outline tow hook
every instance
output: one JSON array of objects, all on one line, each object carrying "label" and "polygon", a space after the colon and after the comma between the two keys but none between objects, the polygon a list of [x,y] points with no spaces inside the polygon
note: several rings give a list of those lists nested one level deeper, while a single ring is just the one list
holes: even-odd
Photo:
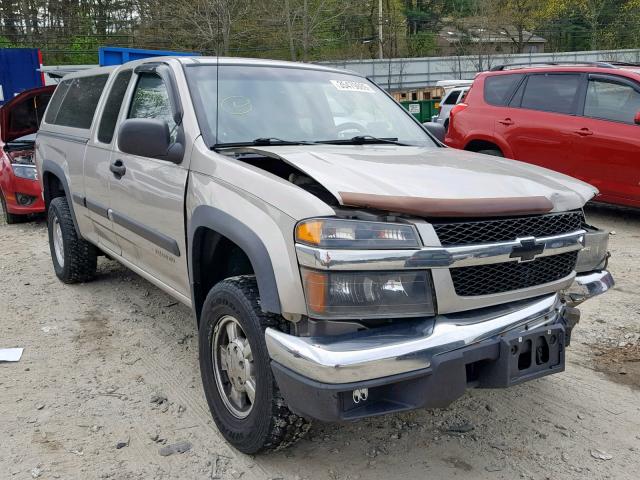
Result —
[{"label": "tow hook", "polygon": [[368,388],[364,388],[360,389],[357,389],[353,390],[352,394],[353,398],[353,402],[356,404],[366,401],[368,398]]}]

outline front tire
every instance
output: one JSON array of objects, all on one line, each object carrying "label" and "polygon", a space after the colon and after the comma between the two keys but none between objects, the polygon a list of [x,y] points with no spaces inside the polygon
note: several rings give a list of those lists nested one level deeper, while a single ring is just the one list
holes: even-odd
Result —
[{"label": "front tire", "polygon": [[277,327],[282,318],[261,311],[255,276],[240,276],[225,280],[215,285],[208,294],[203,306],[199,330],[199,350],[201,374],[206,397],[214,420],[219,430],[226,440],[241,452],[248,454],[284,448],[301,439],[311,426],[310,422],[290,411],[280,393],[270,368],[270,359],[264,338],[264,330],[268,327]]},{"label": "front tire", "polygon": [[89,281],[95,276],[97,265],[97,248],[90,243],[78,237],[66,197],[57,197],[51,201],[48,212],[48,232],[51,255],[56,275],[63,283],[70,284]]}]

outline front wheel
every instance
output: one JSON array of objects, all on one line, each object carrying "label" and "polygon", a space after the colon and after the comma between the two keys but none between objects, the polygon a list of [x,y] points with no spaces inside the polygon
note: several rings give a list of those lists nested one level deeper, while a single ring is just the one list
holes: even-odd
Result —
[{"label": "front wheel", "polygon": [[201,372],[206,398],[216,425],[226,440],[243,453],[250,454],[287,447],[303,437],[310,427],[310,422],[290,411],[280,393],[271,371],[270,360],[264,338],[264,330],[268,327],[277,327],[281,319],[274,315],[266,314],[260,310],[257,285],[254,276],[239,276],[222,281],[213,287],[205,300],[200,321],[199,334],[199,351]]}]

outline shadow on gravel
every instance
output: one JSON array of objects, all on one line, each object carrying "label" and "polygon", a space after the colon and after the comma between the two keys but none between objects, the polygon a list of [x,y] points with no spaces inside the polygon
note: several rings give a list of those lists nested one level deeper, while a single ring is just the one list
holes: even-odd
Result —
[{"label": "shadow on gravel", "polygon": [[587,217],[587,221],[590,214],[603,215],[613,219],[611,220],[623,221],[640,225],[640,209],[596,203],[587,203],[585,210]]},{"label": "shadow on gravel", "polygon": [[640,390],[640,342],[636,342],[622,346],[608,347],[600,347],[596,346],[592,347],[595,358],[594,367],[596,371],[606,374],[608,378],[617,383],[631,386]]}]

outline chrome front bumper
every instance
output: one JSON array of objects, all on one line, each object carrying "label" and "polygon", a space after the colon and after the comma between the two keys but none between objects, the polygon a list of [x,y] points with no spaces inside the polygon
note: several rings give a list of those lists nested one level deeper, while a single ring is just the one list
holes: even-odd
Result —
[{"label": "chrome front bumper", "polygon": [[274,362],[296,373],[314,381],[331,384],[341,384],[375,379],[430,368],[434,356],[459,349],[508,332],[523,331],[558,323],[562,320],[565,305],[574,306],[589,298],[603,293],[613,286],[614,282],[608,271],[602,271],[577,276],[573,286],[566,291],[533,300],[512,303],[498,307],[452,315],[441,315],[417,324],[408,325],[404,322],[393,327],[369,330],[348,336],[328,337],[296,337],[271,328],[267,329],[265,335],[269,354]]}]

